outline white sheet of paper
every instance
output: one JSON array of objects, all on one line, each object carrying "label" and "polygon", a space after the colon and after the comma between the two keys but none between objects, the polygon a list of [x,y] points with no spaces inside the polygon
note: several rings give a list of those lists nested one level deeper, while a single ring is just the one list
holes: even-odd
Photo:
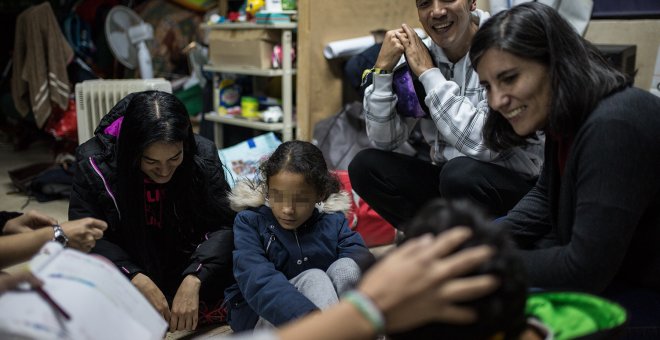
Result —
[{"label": "white sheet of paper", "polygon": [[43,248],[39,255],[30,263],[31,270],[44,282],[43,289],[71,316],[71,320],[65,321],[36,292],[28,291],[9,292],[0,297],[0,333],[16,334],[43,339],[161,339],[167,330],[167,324],[140,292],[118,271],[114,265],[105,259],[69,249],[59,251],[50,244]]}]

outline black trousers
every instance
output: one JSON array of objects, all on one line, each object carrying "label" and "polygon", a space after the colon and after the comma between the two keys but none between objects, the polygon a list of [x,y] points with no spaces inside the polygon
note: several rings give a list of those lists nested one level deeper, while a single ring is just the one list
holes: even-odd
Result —
[{"label": "black trousers", "polygon": [[467,199],[482,207],[495,217],[505,215],[532,187],[535,181],[526,179],[512,170],[490,163],[480,161],[467,157],[457,157],[439,166],[413,157],[393,152],[374,149],[365,149],[356,155],[350,164],[348,169],[352,187],[371,207],[396,228],[401,230],[405,223],[429,200],[440,197],[448,199]]}]

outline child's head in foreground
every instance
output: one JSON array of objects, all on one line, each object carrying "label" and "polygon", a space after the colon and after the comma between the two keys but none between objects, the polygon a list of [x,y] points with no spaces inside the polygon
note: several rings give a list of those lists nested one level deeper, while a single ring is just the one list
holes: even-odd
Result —
[{"label": "child's head in foreground", "polygon": [[482,298],[462,304],[474,308],[478,314],[478,322],[466,325],[453,325],[433,322],[406,332],[390,335],[390,339],[516,339],[526,325],[526,319],[524,314],[527,295],[527,280],[521,261],[514,252],[512,244],[505,231],[491,224],[480,209],[466,201],[449,201],[438,199],[430,202],[409,222],[405,229],[405,236],[401,243],[427,233],[437,234],[455,226],[467,226],[473,230],[473,236],[457,250],[484,244],[490,245],[497,249],[496,254],[487,262],[468,276],[482,274],[493,274],[501,280],[501,286],[495,292]]}]

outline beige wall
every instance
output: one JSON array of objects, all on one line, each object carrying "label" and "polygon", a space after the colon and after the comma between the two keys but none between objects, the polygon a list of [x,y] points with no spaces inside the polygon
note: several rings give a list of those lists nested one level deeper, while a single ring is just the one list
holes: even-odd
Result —
[{"label": "beige wall", "polygon": [[489,11],[490,6],[490,2],[487,0],[477,0],[477,7],[480,9],[487,11]]},{"label": "beige wall", "polygon": [[658,48],[660,45],[660,20],[592,20],[589,24],[585,35],[586,39],[594,43],[601,44],[633,44],[637,46],[636,55],[636,64],[637,74],[635,78],[635,86],[647,90],[650,88],[656,60]]}]

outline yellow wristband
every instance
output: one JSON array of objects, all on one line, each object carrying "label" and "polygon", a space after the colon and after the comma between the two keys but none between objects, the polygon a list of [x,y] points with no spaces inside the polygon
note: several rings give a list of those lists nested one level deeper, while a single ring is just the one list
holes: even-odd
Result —
[{"label": "yellow wristband", "polygon": [[363,82],[367,75],[371,73],[380,74],[388,74],[391,72],[380,68],[375,67],[368,69],[364,70],[361,78]]}]

